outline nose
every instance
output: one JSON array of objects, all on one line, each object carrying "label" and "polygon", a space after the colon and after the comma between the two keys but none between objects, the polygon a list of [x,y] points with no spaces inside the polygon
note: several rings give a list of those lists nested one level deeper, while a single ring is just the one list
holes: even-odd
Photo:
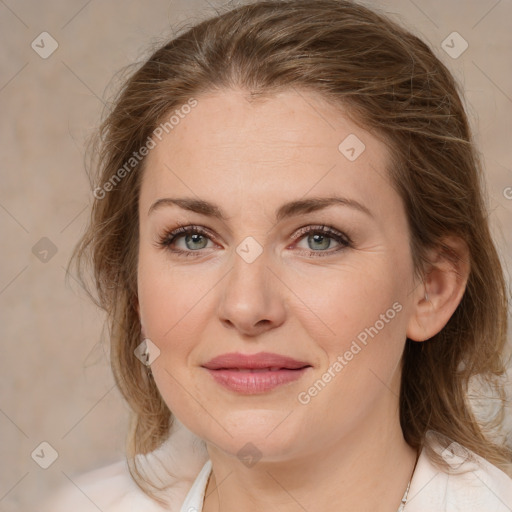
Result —
[{"label": "nose", "polygon": [[286,316],[285,300],[286,296],[286,288],[276,276],[276,270],[269,267],[267,259],[264,252],[254,261],[249,263],[236,254],[233,267],[224,280],[218,312],[219,319],[227,329],[236,329],[242,335],[254,337],[262,334],[283,324]]}]

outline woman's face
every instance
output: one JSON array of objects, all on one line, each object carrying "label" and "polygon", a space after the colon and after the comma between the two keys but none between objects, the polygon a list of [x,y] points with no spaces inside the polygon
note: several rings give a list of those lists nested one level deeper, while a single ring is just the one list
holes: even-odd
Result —
[{"label": "woman's face", "polygon": [[[155,381],[168,407],[189,429],[216,448],[232,454],[248,452],[272,460],[318,452],[344,439],[397,423],[401,355],[413,314],[415,285],[406,216],[401,199],[388,182],[386,170],[389,156],[385,145],[310,92],[284,92],[262,103],[250,103],[242,91],[227,90],[197,97],[198,105],[162,136],[147,157],[140,195],[140,237],[138,279],[139,310],[144,333],[161,351],[151,366]],[[244,362],[229,357],[211,369],[205,367],[212,359],[224,354],[256,355],[265,352],[294,359],[296,364],[265,357],[245,363],[257,371],[243,370]],[[170,234],[181,226],[195,226],[195,232]]]}]

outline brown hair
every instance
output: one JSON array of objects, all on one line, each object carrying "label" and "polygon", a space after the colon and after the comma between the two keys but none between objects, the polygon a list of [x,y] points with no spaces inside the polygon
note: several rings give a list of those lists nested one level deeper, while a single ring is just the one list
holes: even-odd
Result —
[{"label": "brown hair", "polygon": [[476,420],[469,401],[468,388],[473,376],[491,387],[502,412],[504,363],[507,325],[507,293],[502,267],[490,234],[483,192],[484,178],[461,99],[462,92],[447,68],[423,41],[384,16],[347,0],[274,0],[243,5],[196,24],[160,47],[125,81],[99,131],[94,149],[97,186],[90,224],[73,256],[79,276],[84,281],[85,264],[92,264],[99,305],[108,312],[111,348],[111,363],[116,382],[134,414],[127,445],[130,470],[137,483],[151,496],[148,483],[138,471],[134,455],[147,453],[158,447],[168,436],[173,417],[152,380],[133,353],[141,339],[137,309],[138,197],[145,158],[127,163],[146,144],[166,115],[203,93],[228,88],[243,88],[255,98],[294,88],[315,92],[348,112],[352,119],[382,139],[391,150],[392,160],[387,173],[406,206],[415,273],[424,276],[427,249],[440,245],[451,258],[448,247],[443,247],[442,238],[450,233],[463,239],[469,248],[471,269],[463,299],[443,330],[422,344],[408,339],[404,350],[400,399],[400,419],[405,440],[414,448],[424,447],[427,430],[439,432],[506,470],[512,458],[509,447],[490,435],[502,417],[498,414],[491,423]]}]

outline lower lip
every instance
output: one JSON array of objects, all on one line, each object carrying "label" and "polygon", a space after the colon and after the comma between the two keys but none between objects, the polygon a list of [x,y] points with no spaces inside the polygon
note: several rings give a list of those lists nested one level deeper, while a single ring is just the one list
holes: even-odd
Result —
[{"label": "lower lip", "polygon": [[296,380],[302,377],[309,367],[294,370],[290,369],[283,369],[275,371],[255,372],[246,372],[226,369],[220,370],[213,370],[207,369],[216,382],[233,391],[244,394],[256,394],[269,391],[279,386]]}]

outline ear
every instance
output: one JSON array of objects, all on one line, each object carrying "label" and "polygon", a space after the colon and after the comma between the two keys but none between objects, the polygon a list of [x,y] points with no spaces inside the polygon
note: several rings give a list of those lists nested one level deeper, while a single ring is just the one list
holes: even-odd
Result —
[{"label": "ear", "polygon": [[[465,241],[458,237],[449,236],[442,239],[441,245],[429,251],[429,267],[421,285],[416,287],[414,291],[413,306],[407,329],[407,337],[415,341],[425,341],[440,332],[448,322],[462,299],[470,272],[470,259],[469,250]],[[451,256],[447,256],[447,249]]]}]

